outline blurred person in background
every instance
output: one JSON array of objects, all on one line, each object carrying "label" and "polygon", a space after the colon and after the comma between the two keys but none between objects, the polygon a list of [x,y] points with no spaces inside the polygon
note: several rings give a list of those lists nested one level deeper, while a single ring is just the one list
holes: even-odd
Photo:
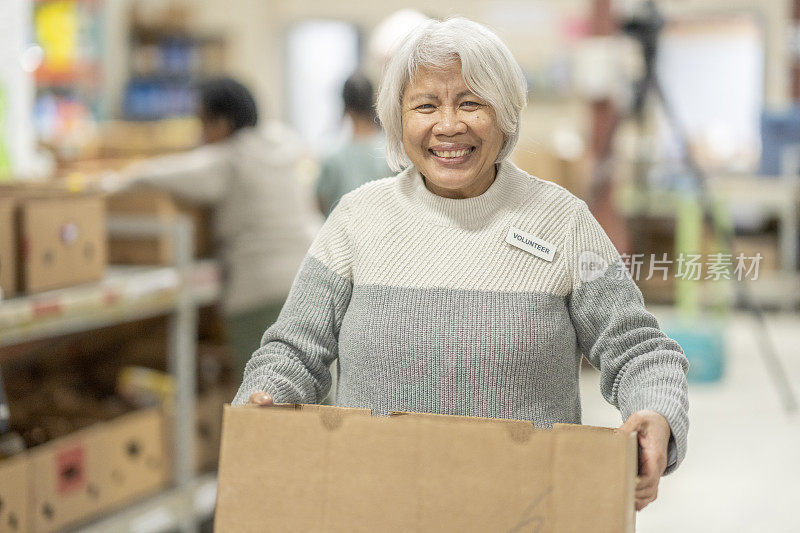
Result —
[{"label": "blurred person in background", "polygon": [[622,414],[624,434],[637,431],[641,454],[635,497],[637,510],[655,499],[661,475],[675,470],[686,455],[688,424],[687,360],[680,346],[661,331],[617,250],[583,201],[554,183],[528,175],[507,160],[518,139],[527,89],[522,71],[505,44],[487,28],[464,18],[424,22],[403,42],[387,68],[378,97],[378,113],[387,136],[387,161],[399,175],[369,183],[342,197],[308,251],[278,321],[264,334],[261,347],[250,359],[234,404],[319,403],[331,387],[330,363],[338,364],[337,404],[370,409],[378,415],[404,411],[529,420],[537,427],[581,422],[580,371],[582,354],[601,372],[601,393]]},{"label": "blurred person in background", "polygon": [[344,113],[352,125],[352,138],[347,142],[322,159],[320,173],[316,186],[316,193],[319,210],[327,217],[343,195],[372,180],[386,177],[393,174],[385,160],[385,138],[378,123],[374,108],[374,96],[373,85],[363,73],[356,72],[345,81],[342,93],[344,104]]},{"label": "blurred person in background", "polygon": [[202,125],[203,145],[188,152],[147,159],[133,164],[111,179],[104,188],[111,192],[140,187],[155,187],[167,191],[181,199],[213,208],[213,229],[216,252],[222,263],[224,279],[222,303],[229,341],[235,353],[240,372],[256,347],[265,329],[275,321],[288,293],[294,276],[313,237],[315,220],[311,204],[295,178],[295,170],[300,154],[299,147],[288,130],[275,121],[260,129],[256,103],[250,91],[239,82],[229,78],[215,78],[199,84],[199,115]]}]

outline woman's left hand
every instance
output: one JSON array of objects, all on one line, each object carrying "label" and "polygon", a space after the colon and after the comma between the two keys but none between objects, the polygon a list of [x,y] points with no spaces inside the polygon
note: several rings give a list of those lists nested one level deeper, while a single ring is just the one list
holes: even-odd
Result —
[{"label": "woman's left hand", "polygon": [[635,496],[635,503],[637,512],[656,499],[659,481],[667,466],[668,448],[671,431],[669,424],[662,414],[649,410],[643,410],[632,413],[618,431],[626,433],[636,431],[638,435],[638,442],[641,449],[639,457],[639,476],[636,487]]}]

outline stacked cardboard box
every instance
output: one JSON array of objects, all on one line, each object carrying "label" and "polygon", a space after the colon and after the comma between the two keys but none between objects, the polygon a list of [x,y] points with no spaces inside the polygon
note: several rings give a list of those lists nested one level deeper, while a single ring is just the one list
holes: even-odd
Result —
[{"label": "stacked cardboard box", "polygon": [[59,185],[45,184],[41,185],[7,185],[0,188],[0,219],[6,223],[0,226],[0,285],[5,297],[21,292],[37,292],[95,281],[103,278],[106,262],[105,205],[100,195],[74,193]]},{"label": "stacked cardboard box", "polygon": [[11,430],[20,437],[28,451],[0,462],[0,470],[21,461],[26,464],[24,481],[17,481],[17,491],[25,496],[26,519],[31,526],[17,531],[56,531],[163,488],[171,477],[171,460],[168,454],[164,413],[158,408],[138,409],[117,396],[85,369],[90,363],[69,357],[70,347],[56,344],[49,351],[63,356],[44,361],[36,359],[4,367],[11,418]]},{"label": "stacked cardboard box", "polygon": [[148,156],[185,150],[189,149],[197,145],[200,139],[200,124],[198,120],[189,118],[177,118],[157,121],[112,121],[104,124],[102,134],[99,140],[98,155],[102,158],[124,158]]},{"label": "stacked cardboard box", "polygon": [[[194,226],[194,257],[207,257],[211,252],[212,243],[209,212],[201,207],[178,201],[165,192],[152,189],[131,191],[107,197],[107,205],[109,216],[128,216],[147,217],[165,223],[174,222],[179,215],[187,216]],[[156,237],[148,238],[126,238],[111,236],[109,243],[109,262],[113,264],[159,264],[166,265],[173,264],[175,260],[173,237],[169,232]]]},{"label": "stacked cardboard box", "polygon": [[0,501],[2,505],[0,509],[0,531],[7,532],[26,532],[30,530],[29,503],[29,495],[27,489],[30,476],[29,472],[30,462],[28,455],[23,453],[4,460],[0,460]]},{"label": "stacked cardboard box", "polygon": [[[163,488],[169,481],[171,474],[171,463],[166,448],[164,416],[159,409],[147,409],[130,413],[105,421],[97,421],[78,430],[67,433],[0,462],[0,498],[4,502],[0,509],[0,531],[28,531],[47,532],[56,531]],[[59,433],[50,420],[46,429],[40,427],[38,435]],[[72,422],[62,416],[61,429],[72,427]],[[17,428],[30,439],[31,433],[21,428]],[[35,419],[27,421],[32,425],[42,425]]]},{"label": "stacked cardboard box", "polygon": [[13,202],[10,198],[0,197],[0,299],[9,296],[15,292],[16,288],[16,238],[14,228],[14,215]]},{"label": "stacked cardboard box", "polygon": [[557,424],[552,430],[535,430],[530,422],[396,412],[392,417],[374,417],[366,410],[319,406],[291,406],[287,408],[225,407],[215,524],[217,531],[366,531],[512,531],[622,533],[634,531],[634,493],[637,464],[636,436],[620,434],[610,429]]}]

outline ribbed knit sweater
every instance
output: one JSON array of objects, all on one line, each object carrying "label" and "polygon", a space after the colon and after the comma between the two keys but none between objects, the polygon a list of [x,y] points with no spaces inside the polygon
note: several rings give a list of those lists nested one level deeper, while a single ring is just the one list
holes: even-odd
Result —
[{"label": "ribbed knit sweater", "polygon": [[266,331],[260,346],[247,365],[234,405],[245,403],[252,392],[264,390],[278,402],[317,403],[325,397],[331,385],[330,364],[336,360],[338,372],[336,400],[339,405],[372,409],[375,414],[410,411],[529,420],[544,429],[557,422],[580,423],[579,367],[582,353],[601,373],[602,395],[626,417],[637,410],[650,409],[663,414],[672,428],[670,472],[685,456],[688,425],[687,361],[679,345],[660,331],[657,321],[644,307],[643,298],[613,245],[584,202],[556,184],[528,175],[509,162],[502,162],[492,185],[479,197],[452,200],[430,193],[414,166],[394,177],[372,182],[344,196],[319,233],[304,260],[278,321]]}]

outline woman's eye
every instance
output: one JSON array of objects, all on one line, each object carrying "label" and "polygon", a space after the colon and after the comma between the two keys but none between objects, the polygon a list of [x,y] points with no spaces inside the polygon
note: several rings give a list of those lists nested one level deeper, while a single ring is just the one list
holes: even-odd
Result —
[{"label": "woman's eye", "polygon": [[480,106],[480,104],[476,102],[472,101],[466,101],[461,104],[463,108],[464,107],[471,108],[476,108]]},{"label": "woman's eye", "polygon": [[422,104],[418,106],[415,108],[418,110],[428,110],[433,109],[433,105],[431,104]]}]

